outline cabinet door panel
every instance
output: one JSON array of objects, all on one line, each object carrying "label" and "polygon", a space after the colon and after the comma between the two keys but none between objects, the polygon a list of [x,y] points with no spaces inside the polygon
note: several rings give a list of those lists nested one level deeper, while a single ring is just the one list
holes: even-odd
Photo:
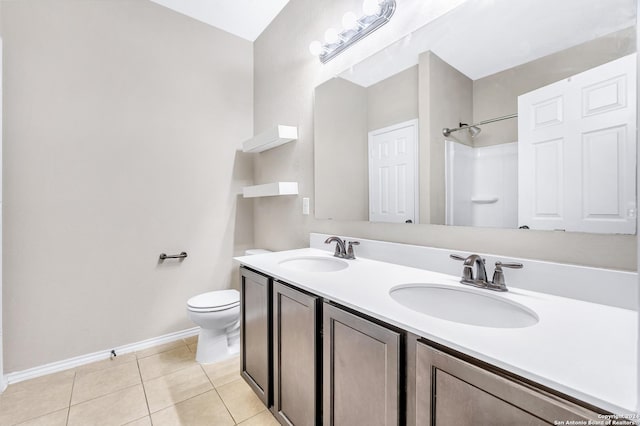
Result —
[{"label": "cabinet door panel", "polygon": [[516,407],[457,378],[440,370],[434,371],[436,395],[435,402],[435,425],[490,425],[499,426],[503,425],[540,426],[549,424]]},{"label": "cabinet door panel", "polygon": [[363,425],[399,425],[400,370],[399,365],[400,334],[381,326],[325,303],[323,310],[323,422],[325,426],[334,425],[340,426]]},{"label": "cabinet door panel", "polygon": [[416,385],[415,394],[416,424],[434,426],[471,426],[486,425],[497,426],[526,425],[535,426],[552,424],[556,421],[579,421],[598,420],[597,414],[582,407],[521,382],[493,373],[420,342],[416,342]]},{"label": "cabinet door panel", "polygon": [[273,291],[274,370],[274,414],[282,424],[290,424],[298,426],[314,425],[317,419],[318,409],[317,399],[318,375],[316,367],[318,335],[317,326],[318,298],[301,292],[276,282]]},{"label": "cabinet door panel", "polygon": [[270,405],[270,380],[269,367],[271,363],[270,334],[270,308],[269,310],[271,280],[269,278],[242,268],[241,276],[241,375],[266,405]]}]

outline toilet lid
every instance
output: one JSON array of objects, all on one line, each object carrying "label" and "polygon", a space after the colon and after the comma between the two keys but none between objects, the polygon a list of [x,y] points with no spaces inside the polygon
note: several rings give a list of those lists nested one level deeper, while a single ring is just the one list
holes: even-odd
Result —
[{"label": "toilet lid", "polygon": [[188,300],[187,304],[190,308],[199,309],[205,309],[220,308],[224,309],[233,307],[239,304],[240,295],[238,291],[232,289],[230,290],[223,290],[204,293],[193,297]]}]

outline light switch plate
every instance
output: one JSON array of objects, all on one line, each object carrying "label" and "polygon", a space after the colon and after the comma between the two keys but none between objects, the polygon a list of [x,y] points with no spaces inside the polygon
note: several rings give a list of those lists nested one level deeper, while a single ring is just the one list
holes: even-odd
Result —
[{"label": "light switch plate", "polygon": [[310,200],[308,197],[304,197],[302,200],[302,211],[303,215],[309,215],[310,209]]}]

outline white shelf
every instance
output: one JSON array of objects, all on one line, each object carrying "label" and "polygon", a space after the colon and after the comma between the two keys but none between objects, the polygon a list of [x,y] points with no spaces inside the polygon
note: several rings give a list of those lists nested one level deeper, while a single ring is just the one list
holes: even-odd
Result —
[{"label": "white shelf", "polygon": [[275,182],[266,184],[244,187],[243,190],[243,194],[244,198],[264,197],[286,195],[298,195],[298,182]]},{"label": "white shelf", "polygon": [[298,136],[297,127],[293,126],[278,125],[270,129],[243,142],[243,152],[261,152],[278,146],[296,140]]}]

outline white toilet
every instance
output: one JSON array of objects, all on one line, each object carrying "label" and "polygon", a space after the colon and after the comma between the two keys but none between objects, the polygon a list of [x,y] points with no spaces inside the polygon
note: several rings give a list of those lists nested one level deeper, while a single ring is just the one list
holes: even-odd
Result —
[{"label": "white toilet", "polygon": [[[189,319],[200,327],[196,356],[196,361],[203,364],[213,363],[231,357],[239,352],[240,312],[240,293],[235,289],[208,292],[190,298],[187,302],[187,311]],[[269,251],[260,249],[246,250],[245,255],[264,253]]]},{"label": "white toilet", "polygon": [[196,356],[196,361],[205,364],[211,363],[225,359],[239,352],[239,331],[240,295],[238,291],[232,289],[204,293],[190,298],[187,303],[187,308],[189,319],[200,327]]}]

